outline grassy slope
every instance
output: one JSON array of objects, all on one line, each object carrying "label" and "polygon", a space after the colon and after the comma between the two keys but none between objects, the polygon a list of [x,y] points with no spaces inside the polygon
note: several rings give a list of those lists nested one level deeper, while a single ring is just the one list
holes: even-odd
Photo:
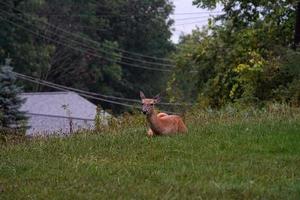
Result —
[{"label": "grassy slope", "polygon": [[230,125],[222,123],[191,126],[189,135],[182,136],[149,138],[145,137],[144,130],[140,129],[123,131],[122,134],[87,135],[83,134],[68,138],[55,138],[47,140],[38,140],[21,144],[2,147],[0,151],[0,199],[105,199],[109,198],[118,199],[197,199],[254,199],[300,199],[300,120],[267,120],[263,122],[234,123]]}]

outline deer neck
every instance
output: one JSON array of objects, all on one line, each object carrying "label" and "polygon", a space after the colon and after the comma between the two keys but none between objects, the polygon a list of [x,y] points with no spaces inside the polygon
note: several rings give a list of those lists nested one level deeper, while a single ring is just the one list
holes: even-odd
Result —
[{"label": "deer neck", "polygon": [[162,129],[160,121],[158,117],[157,118],[157,113],[154,109],[153,112],[151,112],[148,116],[147,114],[147,119],[150,125],[150,127],[152,130],[153,131],[157,133],[157,134],[161,133],[162,130],[160,129]]}]

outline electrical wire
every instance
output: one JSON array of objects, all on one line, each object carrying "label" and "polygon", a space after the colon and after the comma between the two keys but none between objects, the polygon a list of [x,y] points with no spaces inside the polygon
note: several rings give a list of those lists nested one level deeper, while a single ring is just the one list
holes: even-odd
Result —
[{"label": "electrical wire", "polygon": [[[112,104],[118,105],[135,109],[140,109],[140,107],[135,105],[133,105],[122,103],[115,101],[105,99],[97,97],[94,96],[81,93],[77,93],[81,96],[86,97],[86,98],[100,101]],[[39,84],[52,88],[62,91],[69,92],[75,92],[70,90],[69,90],[59,87],[50,84],[46,84],[40,81],[33,80],[25,78],[21,76],[16,75],[17,77],[17,78],[32,82],[38,84]],[[162,112],[170,114],[178,114],[178,113],[167,111],[163,111],[162,109]],[[15,73],[14,71],[13,73]]]},{"label": "electrical wire", "polygon": [[5,21],[24,30],[40,37],[48,40],[53,42],[57,44],[59,44],[72,49],[91,56],[100,58],[108,61],[115,62],[128,66],[138,68],[155,71],[166,72],[172,72],[172,70],[165,69],[155,68],[148,67],[134,64],[125,62],[123,61],[117,61],[113,59],[105,57],[103,57],[97,54],[88,52],[80,48],[75,47],[53,39],[49,37],[42,35],[23,26],[21,25],[4,18],[3,19],[3,15],[1,18]]},{"label": "electrical wire", "polygon": [[[53,42],[57,44],[59,44],[72,49],[91,56],[100,58],[108,61],[115,62],[132,67],[138,68],[155,71],[165,72],[169,72],[170,73],[174,71],[167,69],[154,68],[145,66],[143,66],[134,64],[122,61],[118,61],[110,58],[104,57],[103,57],[100,55],[93,53],[87,52],[86,50],[76,47],[67,44],[53,39],[49,37],[36,32],[29,29],[21,25],[4,18],[3,15],[1,18],[11,24],[20,28],[37,36]],[[192,71],[189,72],[191,73],[196,73],[199,71],[194,70]]]},{"label": "electrical wire", "polygon": [[170,14],[173,15],[192,15],[207,14],[214,14],[212,13],[218,14],[222,14],[225,12],[221,11],[202,11],[200,12],[190,12],[178,13]]},{"label": "electrical wire", "polygon": [[[119,64],[122,64],[138,68],[141,68],[150,70],[166,72],[173,72],[170,70],[164,69],[154,68],[143,66],[138,65],[130,63],[129,63],[122,61],[118,61]],[[42,36],[42,37],[52,41],[56,43],[59,43],[70,48],[76,48],[76,47],[65,45],[63,43],[56,41],[55,41],[51,38],[44,36]],[[105,58],[101,56],[100,57],[100,58],[115,62],[115,60],[109,58]],[[84,52],[84,53],[97,57],[96,55],[92,53]],[[35,32],[33,33],[32,31],[30,32],[36,35],[41,37],[41,35]],[[199,71],[192,70],[194,71],[190,71],[190,73],[196,73]],[[82,52],[82,49],[77,49],[79,48],[75,49],[76,50],[78,50]],[[8,20],[10,23],[14,23],[12,22]],[[23,29],[25,28],[26,29],[24,26]],[[20,24],[19,27],[21,26]],[[6,12],[5,10],[4,12]]]},{"label": "electrical wire", "polygon": [[[138,53],[127,51],[123,49],[113,47],[109,46],[107,46],[105,44],[102,46],[106,46],[107,48],[118,50],[118,51],[133,55],[140,56],[145,58],[149,58],[157,60],[167,61],[169,62],[173,62],[173,60],[164,58],[160,58],[152,56],[150,56]],[[87,38],[82,38],[82,37],[78,35],[67,31],[59,27],[56,27],[57,29],[62,31],[63,32],[73,35],[74,37],[78,37],[80,38],[91,42],[93,43],[96,42],[92,40]],[[26,14],[20,10],[15,8],[12,8],[20,13],[21,13],[25,16],[31,16],[33,19],[33,16]],[[50,26],[55,26],[51,24],[36,18],[34,18],[40,21],[42,23],[46,24]],[[6,3],[2,2],[1,1],[2,5],[6,5],[6,6],[10,7],[10,5]]]},{"label": "electrical wire", "polygon": [[[225,13],[222,11],[202,11],[200,12],[193,12],[177,13],[173,13],[169,14],[172,16],[189,15],[200,15],[205,14],[203,15],[212,14]],[[101,11],[101,13],[98,13],[94,15],[99,16],[105,16],[116,17],[114,16],[126,17],[131,18],[132,16],[132,15],[116,13],[114,14],[111,12],[105,12]],[[62,17],[79,17],[84,16],[84,17],[88,16],[92,16],[95,14],[91,15],[92,14],[47,14],[47,16]],[[9,5],[7,4],[6,4],[7,6]]]},{"label": "electrical wire", "polygon": [[[37,81],[41,82],[45,84],[52,85],[56,87],[59,87],[68,91],[72,91],[89,95],[102,97],[105,98],[109,98],[113,99],[122,100],[135,103],[140,103],[141,101],[136,99],[132,99],[119,97],[107,95],[86,91],[70,87],[57,84],[47,81],[46,81],[36,78],[22,74],[16,72],[12,72],[17,76],[23,78],[27,80],[28,79]],[[159,103],[159,105],[166,105],[183,106],[190,106],[194,104],[188,103],[165,103],[161,102],[163,103]]]},{"label": "electrical wire", "polygon": [[[206,13],[208,14],[198,16],[196,17],[179,18],[174,18],[170,17],[169,20],[180,21],[184,21],[194,19],[198,19],[205,18],[213,16],[213,13]],[[80,14],[74,15],[54,15],[48,14],[45,16],[50,16],[67,17],[79,17],[79,18],[83,16],[90,16],[88,15],[84,15]],[[75,27],[79,27],[90,28],[96,29],[98,28],[96,28],[92,26],[77,26]],[[110,29],[100,29],[98,30],[107,31]],[[134,23],[143,24],[140,22],[136,22]],[[125,19],[123,18],[119,20]],[[103,16],[108,16],[106,15],[105,15]],[[131,17],[128,18],[131,19]],[[98,14],[97,16],[99,16]],[[100,16],[102,16],[101,14]]]},{"label": "electrical wire", "polygon": [[56,118],[69,119],[75,120],[88,121],[95,121],[95,119],[90,119],[77,117],[73,117],[65,116],[57,115],[41,114],[37,113],[25,112],[25,115],[34,116],[48,117],[52,118]]},{"label": "electrical wire", "polygon": [[[108,100],[103,98],[97,97],[90,95],[78,92],[79,95],[86,97],[90,99],[93,99],[108,103],[119,105],[132,108],[140,108],[138,107],[133,105],[122,103],[116,101]],[[62,87],[57,86],[50,84],[45,83],[42,81],[30,79],[20,76],[16,74],[17,78],[28,81],[34,83],[42,85],[55,89],[62,91],[69,92],[74,92],[74,91],[66,89]]]},{"label": "electrical wire", "polygon": [[24,78],[34,80],[47,84],[63,88],[64,89],[73,91],[90,95],[103,97],[104,98],[110,98],[119,100],[123,100],[130,101],[135,103],[139,103],[141,102],[137,100],[124,98],[112,96],[99,94],[100,93],[95,93],[82,90],[70,87],[57,84],[48,81],[40,80],[40,79],[29,76],[15,72],[13,72],[15,75]]},{"label": "electrical wire", "polygon": [[175,24],[174,26],[180,26],[189,25],[201,23],[206,22],[208,22],[208,19],[204,20],[202,20],[191,22],[179,24]]},{"label": "electrical wire", "polygon": [[[143,64],[148,64],[160,66],[169,67],[174,67],[174,65],[162,63],[156,62],[152,62],[139,59],[133,58],[127,56],[116,54],[111,53],[99,47],[96,48],[92,47],[91,46],[84,43],[80,42],[76,40],[70,39],[65,35],[63,35],[66,39],[65,40],[65,41],[68,40],[74,43],[76,43],[83,46],[83,47],[93,51],[99,51],[109,56],[112,56],[117,57],[121,59],[124,58],[124,59],[133,61],[140,62]],[[56,36],[61,37],[62,35],[63,34],[60,34],[50,30],[47,30],[47,32],[49,32]],[[18,19],[19,20],[21,20],[26,23],[32,25],[32,24],[26,21],[21,18],[17,18],[16,16],[11,16]],[[0,9],[0,11],[7,13],[8,15],[12,15],[6,11],[5,11],[2,9]],[[95,41],[92,40],[94,45],[95,44],[99,45],[100,44]],[[53,25],[51,26],[57,29],[62,29],[55,26]],[[73,34],[65,30],[64,32],[68,32],[69,34]],[[85,38],[80,37],[80,39],[82,39],[84,40]],[[37,28],[35,28],[41,30],[43,29]]]},{"label": "electrical wire", "polygon": [[187,18],[173,19],[175,22],[182,21],[187,21],[197,19],[204,19],[202,20],[207,19],[214,16],[210,15],[207,15],[209,16],[201,17],[191,17]]}]

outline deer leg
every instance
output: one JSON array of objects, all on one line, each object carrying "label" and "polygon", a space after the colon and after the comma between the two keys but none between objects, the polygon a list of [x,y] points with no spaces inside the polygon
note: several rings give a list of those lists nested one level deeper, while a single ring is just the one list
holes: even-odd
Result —
[{"label": "deer leg", "polygon": [[151,128],[149,128],[148,132],[147,130],[147,135],[150,137],[152,137],[154,134]]}]

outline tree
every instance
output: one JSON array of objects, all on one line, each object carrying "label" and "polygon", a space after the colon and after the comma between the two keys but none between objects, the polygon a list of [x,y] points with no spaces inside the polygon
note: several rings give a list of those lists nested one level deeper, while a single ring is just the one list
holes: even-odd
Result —
[{"label": "tree", "polygon": [[10,62],[7,58],[6,61],[5,65],[1,67],[0,74],[0,123],[2,127],[9,128],[19,128],[26,119],[24,113],[19,110],[24,100],[22,99],[18,96],[22,90],[15,84],[16,80],[16,78],[12,71],[12,67],[9,66]]},{"label": "tree", "polygon": [[223,7],[223,11],[226,12],[215,19],[221,21],[225,24],[229,21],[233,23],[232,29],[237,31],[243,28],[250,27],[254,25],[258,22],[262,21],[272,27],[274,38],[276,43],[286,45],[292,45],[293,43],[294,34],[296,9],[298,0],[267,0],[259,1],[241,0],[237,1],[231,0],[226,1],[220,0],[194,0],[193,2],[196,6],[204,8],[213,9],[219,4]]},{"label": "tree", "polygon": [[[37,1],[31,0],[26,1],[24,0],[4,0],[0,2],[0,28],[0,60],[4,60],[8,54],[14,61],[14,67],[15,71],[34,76],[39,78],[49,67],[49,61],[54,49],[53,45],[48,45],[46,42],[45,44],[43,39],[37,37],[31,32],[27,30],[30,30],[39,34],[43,31],[37,31],[31,27],[35,26],[41,29],[41,25],[34,21],[26,21],[26,16],[20,12],[21,10],[29,15],[35,15],[37,9],[39,4]],[[24,88],[25,88],[31,91],[36,91],[39,89],[37,85],[31,84],[27,82],[23,82]],[[31,5],[31,7],[25,5],[24,7],[25,3]]]},{"label": "tree", "polygon": [[[257,104],[258,102],[277,101],[291,103],[299,106],[299,72],[297,62],[299,59],[299,53],[295,52],[291,52],[290,48],[293,44],[293,40],[295,16],[295,1],[272,1],[274,4],[270,3],[271,1],[225,1],[195,0],[198,6],[209,8],[215,7],[217,3],[223,3],[225,13],[215,19],[218,23],[211,22],[210,25],[203,30],[196,30],[190,35],[183,37],[178,47],[178,51],[173,55],[176,62],[176,70],[173,74],[172,78],[169,82],[168,90],[171,97],[189,100],[196,99],[203,106],[220,107],[230,103],[246,103]],[[195,71],[193,80],[187,72],[191,71]],[[192,90],[188,88],[196,88]]]},{"label": "tree", "polygon": [[[98,14],[102,12],[111,14],[109,21],[112,31],[111,38],[117,41],[121,48],[125,49],[132,52],[137,52],[141,54],[154,56],[160,58],[166,57],[174,48],[170,40],[171,34],[170,28],[173,22],[174,21],[168,19],[170,14],[173,12],[173,7],[170,1],[160,0],[145,0],[141,1],[137,0],[131,0],[127,1],[119,1],[118,3],[111,3],[111,1],[106,1],[110,3],[105,6],[99,6]],[[124,75],[122,82],[119,86],[126,95],[136,99],[137,91],[142,90],[154,95],[159,92],[165,89],[167,79],[170,74],[159,71],[155,71],[133,68],[125,64],[121,64]],[[123,53],[122,61],[136,65],[166,69],[171,69],[165,67],[143,63],[143,61],[148,62],[164,62],[153,59],[137,55],[133,56],[127,53]],[[138,62],[126,59],[126,57],[134,57],[135,59],[142,60],[142,62]]]},{"label": "tree", "polygon": [[[109,95],[124,97],[135,98],[139,90],[144,90],[154,94],[164,89],[168,73],[146,70],[139,68],[140,66],[165,69],[169,67],[159,66],[150,63],[164,61],[142,56],[140,54],[148,55],[152,57],[166,57],[173,48],[173,44],[170,40],[172,20],[168,19],[173,10],[172,3],[168,0],[146,0],[142,1],[132,0],[103,0],[99,1],[89,0],[68,0],[64,1],[58,0],[45,0],[41,1],[31,0],[2,0],[0,4],[0,19],[0,27],[0,59],[9,54],[15,60],[14,71],[37,77],[41,79],[76,88]],[[24,82],[24,89],[28,91],[51,91],[50,88],[35,85]],[[102,107],[120,111],[120,107],[116,107],[102,103]],[[132,54],[127,52],[134,52],[139,54]]]}]

